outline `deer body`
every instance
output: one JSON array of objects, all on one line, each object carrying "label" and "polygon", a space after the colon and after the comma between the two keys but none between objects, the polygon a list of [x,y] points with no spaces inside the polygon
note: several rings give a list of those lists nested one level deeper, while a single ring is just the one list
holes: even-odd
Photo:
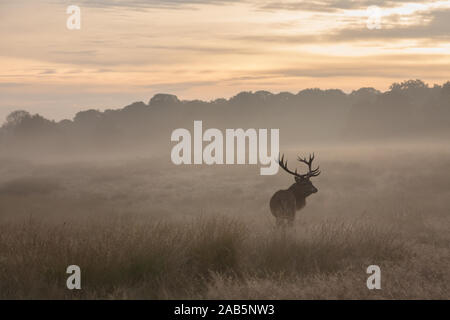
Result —
[{"label": "deer body", "polygon": [[306,204],[306,198],[310,195],[317,192],[319,190],[311,183],[310,178],[320,174],[319,168],[312,170],[311,167],[314,156],[310,156],[309,160],[298,158],[299,161],[308,164],[309,170],[308,174],[301,175],[297,173],[297,169],[294,173],[287,168],[287,161],[284,163],[284,157],[279,161],[280,167],[295,177],[295,183],[285,190],[279,190],[273,195],[270,201],[270,209],[276,220],[278,226],[292,225],[297,211],[301,210]]}]

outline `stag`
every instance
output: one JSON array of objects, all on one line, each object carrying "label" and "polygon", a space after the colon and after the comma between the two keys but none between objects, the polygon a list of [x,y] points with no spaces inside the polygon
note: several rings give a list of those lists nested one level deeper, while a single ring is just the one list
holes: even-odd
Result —
[{"label": "stag", "polygon": [[288,169],[287,163],[284,159],[284,154],[278,162],[280,167],[289,174],[293,175],[295,179],[295,183],[285,190],[279,190],[273,195],[270,201],[270,207],[272,214],[276,217],[277,226],[292,226],[297,211],[301,210],[306,204],[306,198],[310,195],[317,192],[319,190],[311,183],[310,178],[318,176],[320,174],[319,167],[312,169],[312,163],[314,159],[314,154],[309,156],[309,159],[297,157],[298,161],[307,165],[309,171],[305,174],[299,174],[296,168],[295,172]]}]

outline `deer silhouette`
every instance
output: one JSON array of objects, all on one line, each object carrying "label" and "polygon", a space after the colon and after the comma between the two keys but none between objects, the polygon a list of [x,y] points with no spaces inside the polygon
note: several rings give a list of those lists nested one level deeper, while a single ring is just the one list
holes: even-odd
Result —
[{"label": "deer silhouette", "polygon": [[283,227],[288,226],[292,226],[295,218],[296,212],[302,209],[306,204],[306,198],[312,194],[318,192],[318,189],[314,186],[310,180],[310,178],[318,176],[320,174],[319,167],[312,169],[312,163],[314,159],[314,154],[309,156],[309,160],[298,157],[297,160],[308,165],[308,172],[305,174],[298,174],[297,169],[294,172],[288,169],[287,163],[284,159],[284,154],[278,162],[280,167],[290,174],[294,176],[295,180],[295,183],[285,190],[279,190],[273,195],[270,201],[270,209],[275,218],[276,218],[277,226]]}]

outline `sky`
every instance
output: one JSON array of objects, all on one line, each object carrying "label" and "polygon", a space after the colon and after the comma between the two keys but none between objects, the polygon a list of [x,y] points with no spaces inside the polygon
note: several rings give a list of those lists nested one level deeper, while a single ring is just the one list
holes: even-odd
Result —
[{"label": "sky", "polygon": [[[208,100],[231,97],[242,91],[267,90],[273,92],[289,91],[295,93],[306,88],[338,88],[348,92],[361,87],[373,87],[386,91],[392,83],[410,79],[421,79],[430,84],[442,84],[450,79],[450,1],[320,0],[291,1],[263,0],[62,0],[0,0],[0,122],[13,110],[22,109],[56,120],[72,118],[79,110],[119,108],[136,101],[147,102],[155,93],[170,93],[187,100],[195,99]],[[81,10],[81,30],[69,30],[66,25],[70,15],[65,12],[69,5],[77,5]]]}]

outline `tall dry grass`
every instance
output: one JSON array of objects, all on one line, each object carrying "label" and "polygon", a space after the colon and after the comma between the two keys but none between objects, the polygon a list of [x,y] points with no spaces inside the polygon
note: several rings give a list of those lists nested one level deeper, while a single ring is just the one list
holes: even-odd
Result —
[{"label": "tall dry grass", "polygon": [[[395,288],[387,283],[382,293],[370,293],[365,286],[365,268],[371,264],[388,265],[394,263],[405,263],[414,256],[406,242],[396,235],[394,231],[361,223],[326,222],[306,227],[301,226],[286,232],[259,225],[256,230],[250,225],[229,217],[195,218],[172,222],[157,222],[123,216],[104,221],[58,224],[51,225],[31,219],[18,223],[1,224],[0,229],[0,298],[7,299],[128,298],[158,299],[185,298],[321,298],[334,297],[350,286],[356,286],[362,293],[348,292],[346,298],[395,297]],[[70,291],[65,287],[67,265],[78,264],[82,271],[82,291]],[[307,292],[313,288],[305,283],[319,283],[323,291],[314,292],[310,297]],[[435,292],[435,297],[445,298],[446,293]],[[410,283],[411,290],[417,285]]]}]

